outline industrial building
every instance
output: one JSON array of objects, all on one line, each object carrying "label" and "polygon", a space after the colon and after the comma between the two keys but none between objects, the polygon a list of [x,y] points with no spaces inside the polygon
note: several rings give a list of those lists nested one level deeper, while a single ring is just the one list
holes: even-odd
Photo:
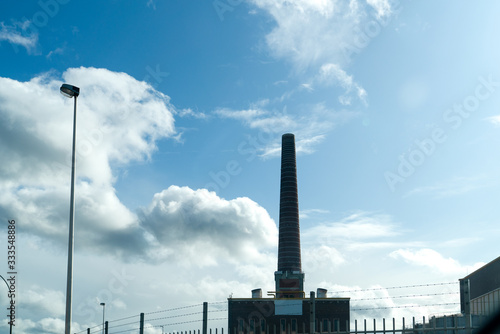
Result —
[{"label": "industrial building", "polygon": [[275,291],[267,292],[271,297],[262,298],[262,289],[252,289],[252,298],[228,298],[228,326],[229,334],[289,334],[340,331],[349,331],[350,311],[349,298],[327,298],[327,291],[320,288],[308,294],[304,291],[304,281],[305,275],[302,271],[301,264],[300,235],[296,163],[295,138],[293,134],[283,134],[282,142],[280,197],[278,261],[277,270],[274,274],[275,280]]},{"label": "industrial building", "polygon": [[500,311],[500,257],[499,257],[492,261],[463,278],[459,280],[460,284],[460,291],[461,313],[468,314],[486,316],[490,316]]}]

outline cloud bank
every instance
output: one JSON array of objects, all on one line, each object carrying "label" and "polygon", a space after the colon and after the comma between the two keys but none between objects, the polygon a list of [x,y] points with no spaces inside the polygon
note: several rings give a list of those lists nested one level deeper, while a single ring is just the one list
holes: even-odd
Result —
[{"label": "cloud bank", "polygon": [[[297,152],[313,153],[316,145],[324,140],[327,134],[340,124],[358,117],[361,113],[359,109],[368,106],[368,93],[348,70],[349,65],[355,55],[361,52],[389,24],[390,20],[397,12],[398,1],[380,0],[361,1],[357,0],[344,1],[338,0],[252,0],[249,2],[274,23],[263,39],[266,49],[273,58],[287,61],[292,70],[291,81],[299,81],[294,88],[290,88],[279,96],[263,98],[245,108],[219,108],[214,111],[215,115],[222,118],[230,118],[240,122],[250,129],[274,133],[294,132],[297,138]],[[279,142],[273,142],[262,149],[261,157],[276,157],[279,153]],[[298,105],[295,100],[300,93],[303,101],[315,101]],[[286,85],[288,81],[280,80]],[[336,100],[330,96],[338,96]]]},{"label": "cloud bank", "polygon": [[377,23],[381,26],[386,24],[385,20],[394,14],[393,4],[388,0],[370,0],[366,1],[352,0],[348,1],[334,0],[316,0],[312,1],[302,0],[253,0],[254,5],[270,15],[275,22],[275,27],[266,35],[266,44],[275,57],[288,60],[296,68],[302,70],[312,66],[321,65],[332,62],[342,66],[348,63],[353,49],[359,50],[368,45],[370,37],[379,33],[369,33],[370,26]]},{"label": "cloud bank", "polygon": [[221,258],[231,261],[256,256],[276,242],[277,232],[275,224],[264,209],[248,198],[225,200],[206,190],[195,190],[173,186],[155,195],[149,207],[137,214],[123,204],[117,196],[114,186],[118,171],[134,161],[147,161],[157,149],[157,142],[161,139],[175,140],[177,133],[174,119],[177,112],[167,96],[153,89],[148,83],[137,80],[127,74],[101,69],[80,67],[69,69],[62,74],[62,80],[50,73],[38,76],[26,83],[0,77],[0,153],[6,162],[0,166],[0,214],[4,217],[15,217],[20,231],[40,237],[44,241],[64,248],[67,241],[67,231],[73,111],[73,101],[59,94],[59,88],[63,82],[77,85],[82,89],[77,104],[77,156],[75,245],[82,251],[106,254],[130,261],[178,261],[188,265],[192,263],[202,266],[214,264]]}]

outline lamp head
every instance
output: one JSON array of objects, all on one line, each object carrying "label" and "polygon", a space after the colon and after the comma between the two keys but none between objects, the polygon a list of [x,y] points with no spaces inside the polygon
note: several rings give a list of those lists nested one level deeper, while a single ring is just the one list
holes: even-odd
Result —
[{"label": "lamp head", "polygon": [[77,97],[79,96],[80,88],[78,87],[67,84],[63,84],[60,88],[60,92],[65,96],[69,98],[73,97]]}]

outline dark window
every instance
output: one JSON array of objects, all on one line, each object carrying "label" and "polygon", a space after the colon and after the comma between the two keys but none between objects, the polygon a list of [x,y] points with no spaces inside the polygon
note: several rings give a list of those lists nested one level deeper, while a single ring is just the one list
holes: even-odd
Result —
[{"label": "dark window", "polygon": [[328,332],[329,330],[328,322],[329,323],[328,319],[323,319],[322,322],[322,328],[319,330],[322,332]]},{"label": "dark window", "polygon": [[239,333],[243,333],[243,319],[239,319],[238,324],[238,331]]}]

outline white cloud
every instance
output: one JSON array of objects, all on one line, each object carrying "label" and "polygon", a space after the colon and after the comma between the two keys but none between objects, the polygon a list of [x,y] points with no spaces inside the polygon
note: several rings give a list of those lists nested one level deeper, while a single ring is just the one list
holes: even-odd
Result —
[{"label": "white cloud", "polygon": [[277,242],[277,228],[267,211],[248,198],[238,198],[231,200],[223,199],[205,189],[193,190],[187,187],[172,186],[167,189],[155,195],[151,204],[141,215],[141,224],[155,239],[151,241],[156,244],[150,257],[158,257],[162,260],[169,259],[174,259],[178,262],[186,265],[195,264],[199,266],[214,265],[221,259],[238,262],[257,261],[262,256],[261,252],[275,246]]},{"label": "white cloud", "polygon": [[312,272],[321,273],[322,268],[335,268],[342,264],[346,262],[344,255],[340,251],[333,247],[325,245],[321,245],[316,247],[305,248],[302,255],[303,270],[306,272]]},{"label": "white cloud", "polygon": [[[253,108],[241,110],[237,110],[226,108],[221,108],[216,110],[215,109],[215,114],[222,118],[227,118],[241,121],[251,129],[257,129],[266,132],[281,132],[293,127],[297,126],[295,122],[291,116],[284,113],[270,112],[260,108]],[[262,101],[258,101],[258,105],[263,105],[267,102]]]},{"label": "white cloud", "polygon": [[35,316],[40,313],[44,313],[49,316],[58,317],[65,315],[65,295],[60,291],[51,290],[37,286],[33,286],[26,290],[23,290],[22,297],[23,308],[25,313],[23,316],[27,317],[26,311]]},{"label": "white cloud", "polygon": [[486,118],[486,120],[495,126],[500,126],[500,115],[495,115],[497,116],[493,116]]},{"label": "white cloud", "polygon": [[178,110],[176,114],[180,116],[181,117],[189,117],[197,119],[207,119],[208,117],[205,113],[193,111],[191,108],[184,108],[186,109]]},{"label": "white cloud", "polygon": [[[57,318],[43,318],[35,322],[29,319],[18,318],[16,321],[15,331],[21,333],[35,333],[54,334],[63,333],[65,329],[65,321],[61,319]],[[72,331],[79,332],[83,330],[78,324],[74,323],[72,325]],[[9,328],[6,325],[5,328]]]},{"label": "white cloud", "polygon": [[318,0],[314,1],[300,0],[253,0],[252,2],[259,8],[269,13],[277,24],[266,37],[266,41],[269,48],[276,57],[287,59],[298,69],[304,69],[312,65],[319,65],[332,62],[344,65],[350,60],[350,51],[346,49],[346,45],[356,44],[357,49],[365,47],[367,42],[361,40],[366,39],[364,31],[369,24],[376,24],[380,26],[385,23],[378,22],[380,18],[390,16],[392,12],[392,7],[388,0],[368,0],[366,5],[364,1],[352,0],[348,1],[332,0]]},{"label": "white cloud", "polygon": [[[35,285],[31,286],[25,290],[18,282],[17,290],[21,292],[16,294],[15,300],[17,305],[14,332],[25,333],[59,333],[64,332],[64,322],[63,318],[65,313],[65,296],[63,292],[59,290],[52,290]],[[9,300],[2,294],[1,298],[2,304],[8,304]],[[0,328],[5,329],[10,327],[4,320]],[[78,323],[73,328],[75,332],[79,330]]]},{"label": "white cloud", "polygon": [[367,0],[367,3],[375,9],[378,17],[388,16],[392,13],[391,4],[390,6],[389,0]]},{"label": "white cloud", "polygon": [[[240,296],[242,296],[249,293],[251,289],[259,287],[264,288],[262,289],[268,288],[272,289],[274,282],[272,273],[276,270],[277,266],[277,247],[275,247],[274,251],[269,253],[262,256],[258,261],[250,263],[237,265],[236,269],[240,282],[251,282],[252,286],[249,288],[245,288]],[[232,292],[238,292],[233,290]]]},{"label": "white cloud", "polygon": [[465,177],[454,177],[451,179],[437,183],[431,186],[424,186],[416,188],[407,193],[404,197],[409,197],[415,195],[419,195],[424,194],[428,196],[432,194],[434,199],[441,199],[456,196],[463,195],[478,189],[492,186],[496,182],[493,182],[481,174],[477,176]]},{"label": "white cloud", "polygon": [[354,81],[353,77],[349,75],[337,64],[328,63],[321,66],[318,76],[316,77],[316,81],[324,85],[328,86],[332,84],[337,84],[344,88],[345,92],[339,98],[340,103],[344,105],[350,105],[352,102],[352,95],[356,96],[361,101],[366,104],[366,98],[367,94],[364,88]]},{"label": "white cloud", "polygon": [[401,259],[410,264],[425,267],[441,273],[454,275],[457,277],[463,277],[483,265],[485,263],[477,263],[471,266],[462,265],[456,260],[452,258],[446,258],[436,251],[428,248],[424,248],[415,251],[407,249],[401,249],[391,252],[390,256],[395,259]]},{"label": "white cloud", "polygon": [[64,48],[59,47],[49,52],[46,56],[46,58],[50,58],[49,59],[54,55],[59,55],[57,54],[62,55],[64,52]]},{"label": "white cloud", "polygon": [[[371,319],[389,318],[394,316],[394,310],[392,310],[396,305],[388,290],[379,285],[374,284],[364,288],[355,285],[353,286],[340,285],[329,281],[324,281],[319,284],[329,291],[328,296],[337,297],[347,297],[351,298],[350,304],[351,308],[351,319],[362,319],[373,318]],[[367,325],[371,328],[372,323]],[[361,324],[357,323],[359,327]]]},{"label": "white cloud", "polygon": [[[143,279],[148,283],[158,275],[158,262],[177,275],[176,281],[185,282],[192,290],[221,299],[231,292],[240,293],[251,290],[250,283],[268,285],[262,267],[274,268],[278,229],[266,210],[248,198],[222,199],[212,192],[173,186],[155,195],[150,205],[137,215],[120,202],[114,187],[117,169],[125,167],[133,161],[146,161],[155,153],[157,140],[177,137],[173,116],[178,114],[168,98],[144,82],[138,81],[124,73],[92,68],[68,69],[59,80],[53,73],[38,76],[25,83],[0,77],[0,153],[7,163],[0,165],[0,215],[7,217],[15,217],[23,240],[30,240],[25,249],[32,249],[35,257],[39,252],[47,252],[48,256],[65,258],[59,254],[61,249],[66,249],[70,168],[68,163],[71,150],[73,101],[62,96],[59,91],[62,81],[81,87],[78,106],[75,249],[78,254],[79,268],[83,268],[83,261],[92,263],[86,267],[93,272],[107,272],[111,256],[135,269],[142,263],[151,263],[150,276],[143,277],[140,270],[132,271],[135,278],[127,287],[139,285]],[[60,332],[63,292],[34,287],[27,291],[23,312],[29,320],[18,319],[23,332]],[[93,306],[98,304],[95,298],[106,298],[112,279],[94,277],[83,285],[100,287],[83,292],[81,287],[75,291],[75,321],[84,321],[89,314],[97,316]],[[238,286],[234,278],[215,276],[209,281],[228,291],[214,290],[211,286],[200,284],[196,290],[196,280],[186,279],[193,265],[202,271],[210,265],[226,272],[229,268],[248,283]],[[113,292],[107,303],[110,309],[123,312],[132,297]],[[160,292],[179,297],[183,291],[173,292],[170,286]],[[160,270],[162,282],[166,271]],[[95,262],[100,262],[100,269],[95,268]],[[55,265],[65,262],[53,260]],[[94,258],[99,253],[99,261]]]},{"label": "white cloud", "polygon": [[153,9],[154,10],[156,10],[156,4],[154,0],[148,0],[147,5],[147,7],[149,7]]},{"label": "white cloud", "polygon": [[[124,73],[113,72],[109,70],[83,67],[66,70],[62,76],[64,81],[79,86],[81,90],[78,100],[77,132],[76,217],[80,245],[112,248],[120,240],[126,239],[138,249],[141,237],[136,216],[117,199],[114,188],[115,176],[111,165],[123,165],[133,161],[142,161],[149,158],[156,149],[156,140],[176,135],[174,124],[173,110],[168,97],[156,91],[145,82],[138,81]],[[62,96],[59,91],[62,81],[49,73],[34,78],[26,83],[0,77],[0,107],[1,129],[0,153],[9,163],[0,165],[0,212],[9,217],[14,217],[23,223],[20,227],[21,231],[40,236],[62,243],[66,240],[70,170],[73,111],[73,101]]]},{"label": "white cloud", "polygon": [[299,214],[299,218],[302,219],[307,219],[311,216],[321,215],[329,213],[329,211],[328,210],[320,209],[309,209],[305,210],[300,210]]},{"label": "white cloud", "polygon": [[312,240],[319,240],[327,244],[333,244],[340,241],[351,243],[355,241],[394,237],[401,233],[396,229],[397,225],[393,223],[390,217],[386,215],[372,215],[363,212],[359,212],[350,215],[339,222],[324,224],[319,224],[311,228],[306,230],[302,233],[304,238]]},{"label": "white cloud", "polygon": [[266,37],[267,45],[276,57],[288,59],[299,68],[306,68],[315,63],[320,63],[343,57],[342,51],[338,46],[340,42],[352,35],[352,31],[359,21],[362,13],[349,4],[344,4],[339,1],[304,1],[300,0],[288,1],[253,0],[256,5],[270,14],[276,22],[276,26]]},{"label": "white cloud", "polygon": [[264,158],[276,157],[280,155],[281,149],[281,134],[286,133],[294,133],[296,140],[296,150],[297,154],[305,153],[308,154],[315,151],[315,146],[324,140],[326,133],[339,124],[343,124],[359,115],[357,112],[345,111],[336,111],[328,108],[322,103],[318,103],[313,105],[302,106],[300,110],[294,114],[286,112],[286,109],[282,111],[274,111],[262,109],[251,109],[237,110],[225,108],[214,111],[219,117],[235,119],[241,121],[250,128],[267,133],[276,134],[274,140],[267,142],[266,145],[258,148],[260,156]]},{"label": "white cloud", "polygon": [[263,115],[267,113],[266,112],[262,110],[256,109],[238,110],[234,110],[226,108],[216,109],[215,113],[220,116],[224,118],[228,118],[245,121],[246,122],[250,122],[255,119],[255,118]]},{"label": "white cloud", "polygon": [[[367,105],[367,92],[346,69],[354,52],[358,53],[370,43],[388,23],[388,19],[395,13],[389,0],[358,1],[322,0],[309,1],[303,0],[251,0],[255,7],[271,16],[275,24],[266,36],[266,45],[274,57],[288,61],[300,79],[300,84],[275,98],[265,99],[266,105],[253,105],[246,109],[231,109],[223,108],[215,111],[219,117],[237,119],[251,129],[276,133],[292,132],[312,145],[296,145],[305,152],[313,152],[315,145],[323,140],[324,136],[338,124],[359,115],[358,111],[337,110],[324,101],[323,94],[332,95],[332,86],[341,88],[338,98],[341,107],[353,108],[355,101],[360,101],[363,106]],[[279,143],[275,142],[267,146],[260,154],[264,157],[273,157],[279,154]],[[320,101],[303,105],[296,105],[297,94],[307,94],[306,99],[315,96],[313,101]],[[290,82],[281,80],[277,83]],[[290,105],[286,105],[287,101],[291,101]]]},{"label": "white cloud", "polygon": [[32,53],[36,48],[38,41],[38,34],[33,32],[28,35],[27,31],[32,22],[26,21],[24,22],[15,22],[13,26],[6,25],[2,22],[0,22],[0,41],[7,41],[15,46],[21,46],[25,48],[28,53]]}]

